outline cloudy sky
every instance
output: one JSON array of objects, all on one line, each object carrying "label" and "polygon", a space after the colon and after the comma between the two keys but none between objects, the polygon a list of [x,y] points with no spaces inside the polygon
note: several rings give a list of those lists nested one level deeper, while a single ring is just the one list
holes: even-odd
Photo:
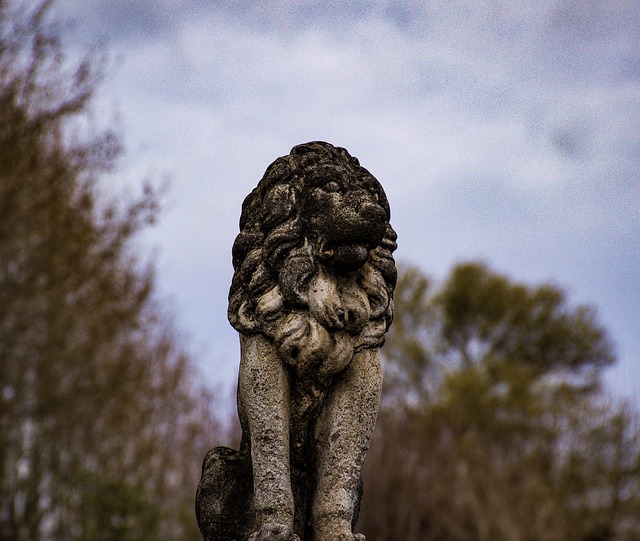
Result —
[{"label": "cloudy sky", "polygon": [[141,249],[149,255],[155,248],[162,299],[175,315],[209,382],[231,382],[235,377],[239,354],[237,336],[226,320],[226,298],[232,272],[230,250],[237,231],[241,202],[273,160],[298,143],[321,139],[346,148],[382,182],[392,206],[392,223],[399,236],[398,261],[415,264],[438,280],[457,262],[478,259],[513,278],[531,283],[550,281],[566,289],[572,302],[596,304],[601,322],[610,329],[621,362],[607,376],[613,390],[629,397],[640,395],[640,3],[634,0],[446,1],[340,1],[58,0],[53,14],[65,24],[66,43],[76,50],[104,43],[112,61],[96,103],[96,117],[119,127],[128,151],[113,182],[133,187],[146,177],[171,180],[160,225],[145,235]]}]

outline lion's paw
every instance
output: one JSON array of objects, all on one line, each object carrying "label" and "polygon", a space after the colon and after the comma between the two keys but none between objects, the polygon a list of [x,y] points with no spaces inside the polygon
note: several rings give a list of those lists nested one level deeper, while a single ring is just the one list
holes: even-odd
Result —
[{"label": "lion's paw", "polygon": [[268,522],[263,524],[259,530],[255,532],[249,537],[248,541],[300,541],[299,537],[295,534],[290,526],[274,522]]}]

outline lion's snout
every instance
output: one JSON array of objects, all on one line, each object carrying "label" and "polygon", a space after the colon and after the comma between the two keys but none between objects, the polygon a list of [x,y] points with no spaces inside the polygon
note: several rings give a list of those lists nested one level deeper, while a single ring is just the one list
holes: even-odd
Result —
[{"label": "lion's snout", "polygon": [[386,227],[386,214],[383,208],[376,203],[370,200],[368,194],[351,202],[347,205],[336,205],[331,207],[329,212],[324,215],[320,222],[320,232],[337,244],[344,245],[350,244],[367,246],[371,249],[381,243]]}]

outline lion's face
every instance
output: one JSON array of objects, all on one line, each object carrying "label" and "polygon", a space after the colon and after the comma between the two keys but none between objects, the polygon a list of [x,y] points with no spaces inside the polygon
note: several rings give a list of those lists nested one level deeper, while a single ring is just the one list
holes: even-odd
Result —
[{"label": "lion's face", "polygon": [[379,204],[377,191],[373,182],[355,184],[345,171],[334,167],[326,166],[316,170],[306,181],[306,185],[301,197],[300,212],[304,226],[306,236],[313,244],[315,258],[322,263],[338,273],[354,272],[368,260],[370,250],[375,249],[381,242],[387,227],[387,218],[385,209]]}]

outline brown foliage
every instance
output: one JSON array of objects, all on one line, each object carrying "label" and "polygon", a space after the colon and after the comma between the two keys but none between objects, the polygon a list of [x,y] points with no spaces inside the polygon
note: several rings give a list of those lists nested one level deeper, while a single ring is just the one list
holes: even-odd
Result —
[{"label": "brown foliage", "polygon": [[58,37],[46,25],[47,1],[31,7],[0,0],[0,540],[199,539],[192,509],[200,462],[208,445],[205,436],[217,428],[208,407],[212,398],[194,382],[192,363],[177,342],[171,323],[153,299],[154,279],[152,266],[143,266],[133,254],[132,241],[137,232],[156,218],[157,202],[153,189],[146,185],[138,200],[104,202],[96,187],[100,175],[113,167],[121,146],[111,131],[83,137],[76,121],[84,119],[99,77],[99,63],[89,57],[69,72]]}]

